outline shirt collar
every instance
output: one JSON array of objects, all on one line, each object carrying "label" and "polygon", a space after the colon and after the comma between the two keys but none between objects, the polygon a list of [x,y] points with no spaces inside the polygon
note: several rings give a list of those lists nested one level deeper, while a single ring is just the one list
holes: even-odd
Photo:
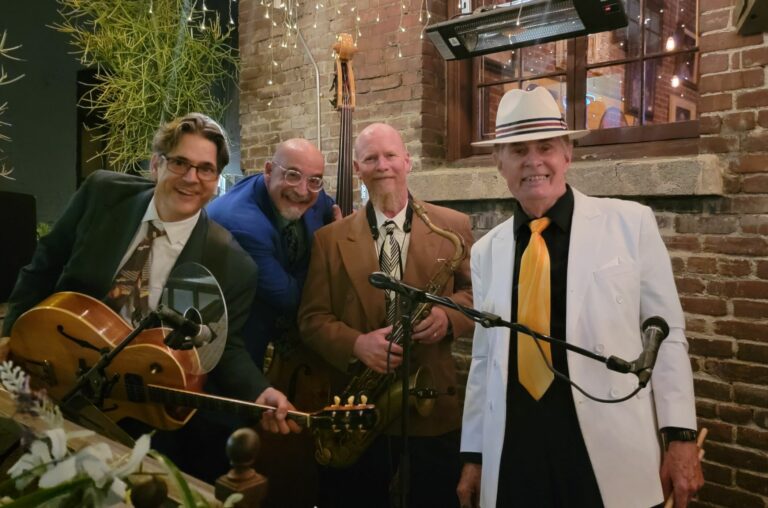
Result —
[{"label": "shirt collar", "polygon": [[[544,215],[550,219],[552,224],[556,225],[564,232],[569,232],[571,227],[574,204],[573,192],[570,186],[566,184],[566,191]],[[517,239],[521,227],[525,226],[534,219],[526,214],[518,202],[515,202],[513,225],[515,233]]]},{"label": "shirt collar", "polygon": [[180,221],[170,222],[162,221],[159,216],[155,204],[155,198],[153,196],[142,219],[142,223],[152,221],[156,227],[165,231],[171,244],[185,244],[198,221],[200,214],[200,210],[192,216],[186,219]]},{"label": "shirt collar", "polygon": [[407,211],[407,203],[394,217],[390,218],[385,215],[379,210],[374,206],[374,210],[377,222],[377,229],[380,230],[385,222],[390,221],[394,222],[397,227],[400,231],[404,231],[404,224],[406,219]]}]

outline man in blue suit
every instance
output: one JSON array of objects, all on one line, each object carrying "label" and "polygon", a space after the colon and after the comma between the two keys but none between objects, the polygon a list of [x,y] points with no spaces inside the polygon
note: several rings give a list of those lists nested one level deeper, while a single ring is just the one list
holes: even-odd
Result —
[{"label": "man in blue suit", "polygon": [[257,365],[262,365],[267,344],[272,341],[281,356],[288,356],[298,343],[295,321],[308,266],[310,248],[315,231],[333,220],[335,213],[340,213],[332,200],[323,190],[324,156],[312,143],[303,139],[290,139],[278,145],[272,159],[266,163],[264,173],[243,179],[225,195],[213,201],[207,208],[210,217],[230,231],[245,251],[249,253],[259,268],[256,296],[244,333],[247,348]]}]

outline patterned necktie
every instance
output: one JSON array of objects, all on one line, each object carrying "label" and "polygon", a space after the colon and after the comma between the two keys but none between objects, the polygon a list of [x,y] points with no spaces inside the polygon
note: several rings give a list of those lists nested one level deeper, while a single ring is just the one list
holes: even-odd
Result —
[{"label": "patterned necktie", "polygon": [[[385,229],[386,233],[381,249],[379,261],[381,270],[392,277],[397,279],[401,278],[400,268],[401,262],[401,256],[400,247],[394,236],[396,225],[393,221],[386,221],[383,225]],[[396,293],[389,290],[385,292],[385,299],[387,320],[387,324],[394,325],[397,318],[397,302]]]},{"label": "patterned necktie", "polygon": [[287,261],[289,265],[293,265],[298,259],[299,242],[297,226],[298,226],[298,221],[293,221],[286,225],[282,232],[285,240]]},{"label": "patterned necktie", "polygon": [[148,223],[147,234],[121,268],[115,278],[112,287],[104,301],[130,323],[136,326],[149,311],[149,286],[150,254],[153,241],[157,238],[166,234],[165,231],[160,230],[150,221]]},{"label": "patterned necktie", "polygon": [[[545,217],[530,222],[531,238],[521,258],[518,293],[518,322],[546,336],[550,334],[551,297],[550,292],[550,259],[545,241],[541,234],[551,221]],[[539,400],[549,388],[554,376],[545,363],[534,339],[526,334],[518,333],[518,376],[521,383],[535,400]],[[551,364],[550,343],[539,340],[540,345],[549,363]]]}]

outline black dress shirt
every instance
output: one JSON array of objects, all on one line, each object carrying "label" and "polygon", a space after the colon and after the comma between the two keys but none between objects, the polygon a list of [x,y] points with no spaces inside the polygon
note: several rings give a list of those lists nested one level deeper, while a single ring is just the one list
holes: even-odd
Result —
[{"label": "black dress shirt", "polygon": [[[602,501],[578,422],[570,386],[566,382],[556,378],[540,400],[534,400],[518,380],[516,333],[512,332],[510,339],[507,396],[506,427],[499,474],[497,507],[601,507]],[[550,336],[566,341],[566,308],[568,255],[574,202],[573,191],[568,186],[566,192],[545,215],[550,218],[551,224],[542,233],[550,255],[551,317]],[[513,323],[517,318],[519,272],[521,257],[529,242],[531,234],[528,225],[532,219],[517,204],[514,219],[516,243],[511,314]],[[551,347],[553,367],[567,376],[568,372],[565,349],[554,343]]]}]

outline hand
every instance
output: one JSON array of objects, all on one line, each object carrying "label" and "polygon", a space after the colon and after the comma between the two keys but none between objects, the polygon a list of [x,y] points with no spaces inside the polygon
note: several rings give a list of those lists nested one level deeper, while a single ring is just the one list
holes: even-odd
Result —
[{"label": "hand", "polygon": [[669,497],[670,493],[674,492],[674,508],[685,508],[695,493],[700,489],[704,482],[699,456],[699,449],[695,442],[672,441],[669,446],[664,456],[660,474],[665,499]]},{"label": "hand", "polygon": [[10,343],[10,337],[2,337],[0,340],[0,363],[6,361],[8,357],[10,350],[9,341]]},{"label": "hand", "polygon": [[358,336],[353,347],[353,354],[367,366],[376,372],[381,373],[387,373],[387,362],[388,360],[389,370],[392,371],[401,364],[403,351],[401,346],[396,344],[390,344],[387,336],[392,330],[392,325]]},{"label": "hand", "polygon": [[428,316],[424,319],[414,326],[412,338],[416,341],[429,344],[439,342],[447,335],[450,322],[444,310],[438,307],[432,307]]},{"label": "hand", "polygon": [[276,407],[276,411],[266,411],[261,418],[261,425],[264,430],[275,433],[287,434],[291,432],[298,433],[302,431],[296,422],[290,420],[286,420],[287,412],[295,409],[283,393],[271,387],[267,387],[259,396],[255,402],[258,404]]},{"label": "hand", "polygon": [[463,467],[460,479],[456,490],[459,500],[461,508],[479,508],[479,499],[481,479],[482,465],[471,463],[466,463]]},{"label": "hand", "polygon": [[334,222],[339,221],[344,217],[340,208],[337,204],[333,204],[335,205],[332,205],[332,210],[333,220]]}]

